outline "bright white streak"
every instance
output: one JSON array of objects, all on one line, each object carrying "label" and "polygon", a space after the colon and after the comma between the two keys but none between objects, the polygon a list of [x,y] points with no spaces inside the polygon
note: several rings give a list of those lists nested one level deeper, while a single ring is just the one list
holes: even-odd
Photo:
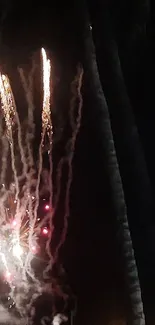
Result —
[{"label": "bright white streak", "polygon": [[43,162],[42,152],[42,148],[44,144],[44,140],[46,132],[48,133],[51,131],[52,127],[50,114],[50,82],[51,68],[50,61],[47,57],[45,50],[42,48],[41,52],[42,56],[43,68],[43,98],[42,119],[42,129],[41,140],[39,148],[39,159],[38,174],[36,186],[35,197],[36,202],[35,200],[34,214],[33,219],[30,226],[29,239],[29,246],[32,246],[34,229],[37,219],[37,212],[39,204],[39,190],[41,174]]},{"label": "bright white streak", "polygon": [[[51,95],[50,88],[50,84],[51,78],[50,80],[51,72],[51,66],[50,61],[47,57],[45,50],[42,47],[43,72],[43,100],[42,121],[42,128],[43,132],[47,132],[48,137],[49,141],[49,152],[48,150],[49,158],[50,169],[49,176],[49,188],[50,196],[49,200],[50,208],[52,208],[53,204],[53,192],[52,175],[53,171],[52,154],[53,136],[52,123],[50,105],[50,99]],[[52,257],[50,245],[53,225],[52,224],[53,210],[49,212],[49,216],[50,230],[49,237],[46,246],[46,250],[50,259],[49,268],[50,269],[52,261]],[[44,274],[48,271],[48,267],[47,269]]]}]

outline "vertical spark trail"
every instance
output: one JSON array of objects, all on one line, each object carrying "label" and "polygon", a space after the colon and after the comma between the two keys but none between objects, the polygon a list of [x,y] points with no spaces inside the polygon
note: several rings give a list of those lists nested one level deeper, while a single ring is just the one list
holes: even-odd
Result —
[{"label": "vertical spark trail", "polygon": [[52,130],[51,115],[50,106],[50,95],[51,97],[50,90],[50,82],[51,66],[50,61],[47,57],[45,50],[42,47],[42,51],[43,69],[43,101],[42,120],[42,127],[44,131],[51,132]]},{"label": "vertical spark trail", "polygon": [[0,92],[2,107],[3,112],[6,125],[6,129],[7,135],[10,145],[11,155],[12,169],[14,173],[15,184],[16,188],[16,200],[18,199],[19,193],[19,187],[17,173],[15,165],[14,146],[13,140],[12,131],[13,120],[15,116],[15,112],[12,100],[11,91],[9,82],[8,78],[4,75],[1,75],[0,73]]},{"label": "vertical spark trail", "polygon": [[[9,138],[11,153],[12,168],[14,172],[15,183],[16,187],[16,194],[15,199],[17,202],[15,217],[15,218],[18,219],[19,226],[21,222],[19,211],[20,202],[19,199],[19,194],[20,190],[19,188],[19,184],[16,167],[15,166],[15,160],[14,147],[12,130],[13,118],[15,118],[15,121],[17,125],[18,142],[18,146],[21,158],[22,165],[23,167],[22,178],[28,177],[27,176],[27,170],[28,166],[27,166],[25,154],[24,149],[22,143],[22,137],[21,126],[13,94],[8,77],[3,75],[2,74],[2,79],[4,87],[4,91],[6,98],[6,109],[2,109],[4,110],[4,116],[6,124],[8,138]],[[19,236],[18,232],[17,231],[17,236]],[[1,107],[5,107],[4,105]],[[1,101],[4,102],[4,100]]]},{"label": "vertical spark trail", "polygon": [[[51,120],[50,103],[50,96],[51,98],[50,89],[50,84],[51,66],[50,61],[47,57],[45,50],[42,47],[41,55],[42,53],[43,73],[43,98],[42,119],[42,129],[41,140],[39,148],[39,159],[38,174],[36,186],[35,197],[35,201],[34,214],[33,221],[31,225],[31,230],[29,234],[29,240],[31,245],[32,239],[32,237],[37,219],[37,212],[39,204],[39,191],[40,181],[42,169],[43,161],[42,152],[42,148],[44,144],[45,135],[47,134],[50,141],[50,147],[51,149],[52,141],[52,124]],[[50,191],[51,192],[52,192],[52,187]],[[51,193],[50,194],[51,195],[53,194]],[[51,151],[50,154],[51,156]]]},{"label": "vertical spark trail", "polygon": [[[16,118],[17,127],[18,137],[18,144],[20,152],[21,160],[21,161],[23,165],[23,177],[26,177],[27,173],[27,170],[28,166],[27,166],[25,154],[24,149],[22,143],[22,137],[21,126],[18,113],[17,111],[15,102],[12,90],[10,84],[10,82],[9,84],[10,92],[11,101],[13,106]],[[8,83],[9,81],[8,79]]]},{"label": "vertical spark trail", "polygon": [[[77,136],[78,135],[81,123],[81,117],[83,102],[81,91],[83,76],[83,70],[81,66],[79,64],[77,74],[74,81],[73,81],[71,89],[72,91],[72,98],[70,102],[70,119],[72,131],[72,135],[71,138],[67,144],[67,147],[69,143],[69,149],[70,149],[68,157],[65,159],[60,160],[60,163],[58,167],[59,167],[57,175],[57,187],[58,185],[57,200],[56,200],[58,203],[58,195],[60,192],[60,181],[62,170],[63,162],[67,160],[68,168],[68,179],[66,188],[65,199],[65,206],[64,221],[64,225],[59,243],[56,248],[55,250],[54,257],[54,261],[56,262],[58,255],[60,249],[64,243],[66,236],[68,228],[68,218],[70,214],[70,192],[72,181],[72,163],[74,155],[75,147]],[[78,110],[78,111],[75,122],[74,123],[75,107],[77,97],[79,101]]]},{"label": "vertical spark trail", "polygon": [[49,58],[47,61],[47,58],[45,50],[42,47],[43,72],[43,101],[42,120],[42,129],[45,130],[46,130],[48,136],[49,142],[49,148],[48,152],[49,158],[50,167],[49,180],[50,201],[50,205],[52,208],[52,195],[53,191],[52,180],[52,174],[53,168],[52,159],[52,155],[53,135],[53,129],[51,117],[50,102],[51,94],[50,89],[50,85],[51,77],[50,79],[51,71],[51,66]]},{"label": "vertical spark trail", "polygon": [[[52,181],[53,167],[52,156],[53,136],[53,129],[51,116],[50,103],[51,94],[50,89],[50,84],[51,78],[50,80],[51,70],[51,66],[49,58],[47,61],[47,58],[45,50],[42,47],[43,72],[43,90],[44,88],[43,95],[43,100],[42,121],[42,129],[46,131],[48,136],[49,144],[48,154],[49,160],[49,168],[50,166],[49,175],[49,191],[50,195],[49,200],[50,209],[52,209],[53,205],[53,186]],[[52,261],[52,257],[50,245],[51,241],[53,224],[52,225],[53,210],[52,210],[50,211],[49,212],[49,222],[50,232],[48,240],[46,246],[46,250],[48,255],[50,259],[49,268]]]}]

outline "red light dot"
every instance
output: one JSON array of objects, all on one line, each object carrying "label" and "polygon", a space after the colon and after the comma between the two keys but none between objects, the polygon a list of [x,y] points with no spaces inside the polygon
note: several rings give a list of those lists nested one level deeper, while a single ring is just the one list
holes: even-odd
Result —
[{"label": "red light dot", "polygon": [[43,227],[42,233],[45,235],[49,234],[48,233],[48,229],[45,227],[44,229]]},{"label": "red light dot", "polygon": [[51,208],[50,207],[47,203],[45,206],[45,210],[47,211]]}]

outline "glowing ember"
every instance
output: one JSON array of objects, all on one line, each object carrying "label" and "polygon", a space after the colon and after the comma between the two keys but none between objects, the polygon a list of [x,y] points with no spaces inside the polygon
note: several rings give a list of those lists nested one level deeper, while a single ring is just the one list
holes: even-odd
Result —
[{"label": "glowing ember", "polygon": [[20,258],[23,253],[23,251],[19,244],[15,244],[17,245],[13,246],[13,256],[19,258]]},{"label": "glowing ember", "polygon": [[12,226],[15,227],[16,227],[17,223],[18,222],[14,219],[12,222]]},{"label": "glowing ember", "polygon": [[47,211],[51,208],[50,207],[47,203],[45,206],[45,210]]},{"label": "glowing ember", "polygon": [[43,235],[47,235],[48,234],[48,230],[47,227],[44,227],[42,230]]},{"label": "glowing ember", "polygon": [[8,138],[11,143],[12,141],[12,129],[13,121],[15,114],[14,104],[13,102],[12,93],[9,80],[7,76],[3,75],[0,74],[0,93],[2,108],[6,125],[6,129]]},{"label": "glowing ember", "polygon": [[45,50],[42,48],[42,52],[43,68],[43,92],[44,90],[43,97],[43,101],[42,120],[42,124],[43,130],[52,131],[51,115],[50,106],[50,76],[51,68],[50,61],[47,57]]}]

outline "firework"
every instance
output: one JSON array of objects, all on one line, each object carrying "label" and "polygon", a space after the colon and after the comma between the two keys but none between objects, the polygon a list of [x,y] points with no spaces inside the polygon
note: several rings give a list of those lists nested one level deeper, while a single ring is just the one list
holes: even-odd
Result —
[{"label": "firework", "polygon": [[[50,246],[52,238],[53,228],[52,220],[55,209],[53,206],[53,197],[52,174],[53,170],[52,161],[53,131],[51,111],[51,93],[50,89],[51,81],[51,64],[44,49],[41,50],[43,68],[42,75],[43,86],[42,123],[41,138],[39,147],[38,166],[35,167],[32,146],[32,141],[34,138],[34,116],[33,118],[34,107],[31,93],[32,83],[31,81],[29,87],[23,72],[20,68],[20,74],[26,92],[26,96],[28,103],[28,118],[26,134],[22,134],[22,126],[19,118],[10,84],[9,79],[6,75],[0,74],[0,95],[2,114],[2,120],[0,134],[2,135],[3,157],[1,166],[0,177],[2,183],[0,189],[0,275],[8,285],[9,289],[7,301],[10,309],[15,305],[17,310],[23,319],[27,317],[28,311],[32,306],[34,301],[42,292],[50,290],[53,295],[53,283],[48,289],[44,282],[45,278],[41,279],[37,277],[33,266],[33,262],[39,261],[39,265],[44,264],[43,276],[51,267],[53,262],[53,258]],[[68,181],[66,189],[64,225],[64,229],[58,245],[55,252],[55,258],[58,254],[59,250],[65,239],[67,231],[67,220],[69,213],[69,200],[70,188],[72,180],[72,163],[75,147],[76,138],[80,127],[81,117],[82,99],[80,91],[82,80],[83,70],[80,69],[75,80],[77,92],[73,91],[74,100],[71,105],[71,124],[70,155],[66,155],[65,160],[68,164]],[[40,201],[41,180],[43,169],[43,148],[45,141],[48,148],[47,152],[50,166],[46,182],[46,186],[48,189],[48,201],[45,197]],[[79,106],[75,121],[73,116],[75,99],[79,98]],[[7,178],[7,173],[12,168],[12,177],[9,186],[4,178]],[[60,324],[64,319],[60,317],[55,317],[53,324]],[[39,204],[43,204],[43,211],[41,215],[39,213]],[[19,172],[18,164],[18,160],[22,166]],[[60,186],[57,184],[58,195]],[[42,245],[44,248],[44,254],[42,254]],[[9,164],[9,158],[11,161],[11,168]],[[61,163],[61,159],[59,166],[63,167]],[[58,200],[55,201],[57,206]],[[57,172],[61,175],[61,171]],[[27,324],[26,320],[23,324]]]},{"label": "firework", "polygon": [[43,101],[42,120],[42,129],[44,133],[47,130],[48,133],[52,132],[51,112],[50,109],[50,96],[51,98],[50,89],[50,82],[51,66],[50,61],[47,57],[45,50],[42,47],[42,51],[43,69]]},{"label": "firework", "polygon": [[12,142],[12,127],[14,119],[15,113],[14,105],[13,102],[11,89],[8,77],[0,74],[0,92],[2,107],[3,112],[6,125],[6,130],[9,141]]},{"label": "firework", "polygon": [[[19,283],[24,281],[26,286],[30,287],[29,279],[38,285],[38,293],[40,284],[35,276],[31,263],[33,261],[34,255],[39,254],[39,240],[40,236],[46,237],[50,234],[48,227],[44,225],[44,218],[38,218],[39,194],[40,178],[42,170],[42,153],[41,151],[46,131],[51,144],[52,124],[50,114],[50,61],[46,56],[46,52],[42,48],[43,70],[43,98],[42,121],[42,130],[39,157],[39,165],[37,178],[32,175],[32,163],[33,161],[30,137],[26,137],[26,148],[23,144],[21,126],[9,80],[6,75],[0,75],[0,95],[2,112],[4,120],[4,131],[10,145],[10,155],[13,174],[13,182],[8,189],[3,182],[0,194],[0,257],[1,261],[0,266],[0,273],[5,281],[9,284],[11,292],[9,293],[19,307],[19,300],[16,293],[19,288]],[[18,175],[17,170],[15,152],[15,146],[18,147],[19,154],[23,165],[22,175]],[[17,126],[18,137],[15,141],[14,137],[14,126]],[[1,173],[4,179],[6,166],[3,163]],[[50,210],[50,204],[46,203],[44,209],[46,213]],[[33,120],[33,107],[30,115],[30,106],[29,108],[29,119],[31,116],[31,125]],[[10,306],[12,306],[12,300],[10,300]],[[28,158],[27,154],[32,157]]]}]

